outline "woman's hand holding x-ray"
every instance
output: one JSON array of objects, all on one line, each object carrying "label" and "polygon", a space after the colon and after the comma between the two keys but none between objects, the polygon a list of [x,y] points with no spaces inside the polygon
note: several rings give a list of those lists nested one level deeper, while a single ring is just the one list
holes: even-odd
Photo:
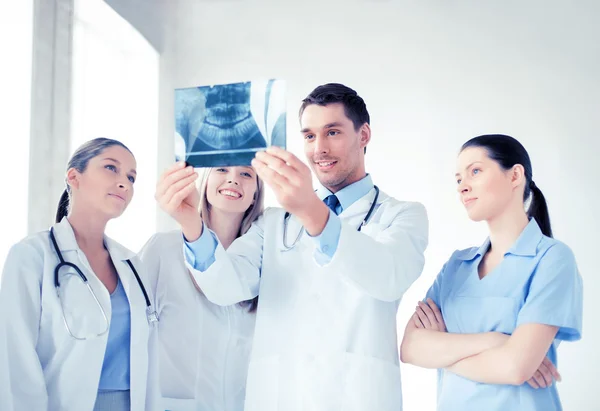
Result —
[{"label": "woman's hand holding x-ray", "polygon": [[196,185],[198,175],[192,166],[185,167],[185,162],[178,162],[165,171],[161,176],[157,184],[155,197],[160,207],[172,217],[181,225],[183,233],[188,241],[194,241],[198,239],[202,232],[202,221],[198,210],[200,198]]},{"label": "woman's hand holding x-ray", "polygon": [[[419,301],[412,318],[412,320],[417,328],[427,329],[442,332],[447,332],[441,311],[432,299],[428,298],[426,303]],[[532,378],[526,382],[533,388],[545,388],[551,386],[554,379],[560,381],[561,377],[558,371],[552,362],[546,356]]]},{"label": "woman's hand holding x-ray", "polygon": [[329,208],[318,198],[313,189],[311,172],[308,166],[291,153],[277,146],[271,146],[264,152],[258,152],[252,164],[260,178],[273,190],[278,201],[284,209],[299,218],[309,235],[314,236],[319,235],[326,225],[329,214]]}]

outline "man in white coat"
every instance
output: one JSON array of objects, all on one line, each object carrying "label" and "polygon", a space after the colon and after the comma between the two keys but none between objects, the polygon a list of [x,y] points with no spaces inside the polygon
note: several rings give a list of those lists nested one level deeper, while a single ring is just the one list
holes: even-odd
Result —
[{"label": "man in white coat", "polygon": [[[258,153],[253,161],[257,173],[274,192],[283,209],[271,208],[225,251],[212,231],[205,229],[196,209],[198,200],[190,168],[175,167],[165,174],[157,187],[157,200],[182,226],[185,239],[184,252],[188,266],[205,295],[216,304],[229,305],[259,296],[254,343],[248,377],[245,409],[249,411],[352,410],[398,411],[402,409],[401,381],[397,343],[396,314],[402,295],[422,272],[428,239],[428,222],[426,210],[421,203],[396,200],[377,188],[365,170],[364,156],[371,137],[370,120],[364,101],[355,91],[341,84],[327,84],[316,88],[303,102],[299,113],[307,160],[321,184],[313,190],[310,169],[291,153],[277,147]],[[234,199],[226,189],[222,194]]]}]

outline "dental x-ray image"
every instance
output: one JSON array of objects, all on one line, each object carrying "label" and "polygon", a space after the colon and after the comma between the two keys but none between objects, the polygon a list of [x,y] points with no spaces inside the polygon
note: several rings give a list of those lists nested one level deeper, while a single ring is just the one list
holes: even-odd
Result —
[{"label": "dental x-ray image", "polygon": [[176,161],[183,160],[195,167],[237,166],[249,165],[256,152],[273,145],[286,148],[286,116],[285,81],[272,79],[266,80],[175,89],[175,153]]}]

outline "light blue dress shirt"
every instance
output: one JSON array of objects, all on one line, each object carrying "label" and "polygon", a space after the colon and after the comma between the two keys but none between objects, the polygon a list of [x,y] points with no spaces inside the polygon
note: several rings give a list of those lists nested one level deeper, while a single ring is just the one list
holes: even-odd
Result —
[{"label": "light blue dress shirt", "polygon": [[[341,231],[341,221],[339,216],[343,211],[347,209],[355,202],[366,195],[372,190],[374,186],[371,177],[367,174],[364,178],[339,190],[335,194],[339,202],[335,213],[330,209],[328,220],[323,230],[319,235],[312,237],[315,242],[317,248],[316,259],[322,265],[328,263],[334,255],[338,245]],[[333,193],[321,185],[316,192],[318,197],[323,200]]]},{"label": "light blue dress shirt", "polygon": [[[477,269],[490,244],[489,237],[482,246],[455,252],[439,274],[427,294],[441,309],[449,333],[481,333],[495,331],[511,335],[518,326],[528,323],[544,324],[560,327],[547,355],[557,367],[557,348],[561,340],[574,341],[581,338],[583,285],[573,253],[565,244],[543,235],[535,219],[531,220],[499,265],[481,280]],[[471,410],[494,410],[545,411],[562,410],[556,384],[544,389],[534,389],[526,383],[521,386],[485,384],[472,381],[442,369],[438,371],[438,411]]]}]

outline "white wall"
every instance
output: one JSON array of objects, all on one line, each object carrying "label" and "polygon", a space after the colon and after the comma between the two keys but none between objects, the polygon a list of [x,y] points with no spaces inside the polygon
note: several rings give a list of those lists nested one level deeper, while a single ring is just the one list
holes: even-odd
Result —
[{"label": "white wall", "polygon": [[0,13],[0,49],[7,58],[0,66],[0,115],[2,131],[0,138],[0,152],[3,153],[0,163],[0,174],[2,178],[2,193],[0,197],[0,267],[3,267],[6,256],[11,246],[27,234],[27,205],[28,195],[30,117],[32,64],[33,10],[33,0],[23,0],[12,5],[9,13]]},{"label": "white wall", "polygon": [[[161,87],[161,139],[172,138],[172,88],[271,77],[287,79],[289,87],[288,148],[301,156],[303,143],[298,132],[296,113],[301,99],[319,84],[332,81],[345,83],[358,91],[366,100],[372,119],[373,138],[367,156],[367,168],[381,188],[396,198],[423,201],[429,212],[431,231],[425,271],[403,299],[399,314],[400,330],[452,250],[482,243],[487,227],[469,222],[457,199],[453,179],[455,155],[463,141],[478,134],[494,132],[512,134],[526,146],[533,160],[534,179],[548,199],[556,237],[570,245],[575,252],[585,284],[584,338],[581,342],[561,344],[559,369],[564,377],[559,389],[565,409],[592,409],[591,404],[600,405],[600,400],[594,396],[595,374],[600,365],[594,349],[600,335],[593,296],[600,293],[600,282],[595,263],[595,235],[600,229],[595,211],[599,200],[597,158],[600,147],[598,139],[600,52],[598,42],[600,31],[597,21],[600,5],[592,1],[476,2],[323,1],[285,2],[233,1],[223,2],[179,0],[167,41],[168,61],[163,63],[171,75]],[[403,365],[403,387],[406,411],[435,409],[435,372]],[[159,163],[169,163],[172,154],[165,150]],[[271,192],[266,203],[275,204]]]}]

